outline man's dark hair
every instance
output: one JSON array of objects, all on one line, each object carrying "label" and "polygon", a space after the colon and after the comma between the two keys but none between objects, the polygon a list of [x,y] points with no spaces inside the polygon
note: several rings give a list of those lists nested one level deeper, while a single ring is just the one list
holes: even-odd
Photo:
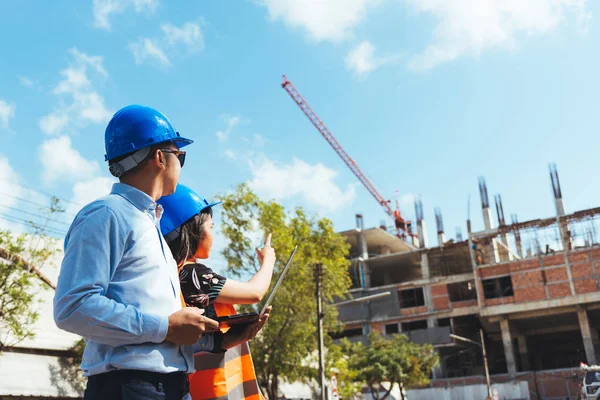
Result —
[{"label": "man's dark hair", "polygon": [[179,236],[168,243],[168,245],[178,265],[182,264],[193,256],[196,252],[201,241],[205,238],[206,234],[204,227],[204,223],[208,220],[209,216],[212,217],[212,210],[210,207],[205,209],[199,214],[195,216],[181,226]]}]

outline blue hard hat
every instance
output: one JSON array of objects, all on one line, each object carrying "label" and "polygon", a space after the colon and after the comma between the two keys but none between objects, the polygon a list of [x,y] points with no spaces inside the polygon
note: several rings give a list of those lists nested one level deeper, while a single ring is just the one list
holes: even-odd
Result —
[{"label": "blue hard hat", "polygon": [[[222,202],[210,202],[202,196],[188,187],[181,184],[179,184],[173,194],[162,197],[156,202],[162,206],[164,210],[160,222],[161,232],[165,237],[172,236],[177,237],[179,230],[178,228],[207,208],[220,204]],[[172,233],[176,233],[176,235],[168,235]]]},{"label": "blue hard hat", "polygon": [[180,148],[192,143],[194,141],[182,137],[176,132],[166,116],[157,110],[149,107],[138,105],[129,105],[116,112],[107,126],[105,133],[105,147],[106,151],[105,160],[108,161],[124,155],[159,143],[168,141],[172,142]]}]

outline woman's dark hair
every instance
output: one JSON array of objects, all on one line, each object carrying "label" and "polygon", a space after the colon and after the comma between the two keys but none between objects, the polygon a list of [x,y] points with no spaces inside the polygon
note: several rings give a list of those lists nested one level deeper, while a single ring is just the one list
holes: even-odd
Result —
[{"label": "woman's dark hair", "polygon": [[203,224],[208,220],[209,216],[212,217],[212,209],[209,207],[189,220],[180,227],[180,236],[167,243],[178,265],[182,264],[196,253],[199,245],[206,235]]}]

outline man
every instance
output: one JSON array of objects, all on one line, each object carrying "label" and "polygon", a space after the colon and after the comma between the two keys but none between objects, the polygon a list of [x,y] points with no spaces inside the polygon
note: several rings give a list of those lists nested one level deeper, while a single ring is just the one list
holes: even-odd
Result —
[{"label": "man", "polygon": [[203,333],[216,330],[219,323],[203,316],[198,308],[182,308],[177,266],[159,230],[159,224],[162,208],[156,204],[156,200],[175,191],[186,154],[179,149],[193,142],[180,136],[162,113],[151,108],[133,105],[119,110],[109,122],[105,134],[106,159],[110,170],[121,181],[113,186],[111,194],[88,204],[78,213],[65,238],[64,257],[54,299],[54,319],[59,328],[81,335],[87,340],[81,367],[88,379],[84,398],[89,400],[172,399],[190,399],[186,373],[194,370],[191,345],[197,342]]}]

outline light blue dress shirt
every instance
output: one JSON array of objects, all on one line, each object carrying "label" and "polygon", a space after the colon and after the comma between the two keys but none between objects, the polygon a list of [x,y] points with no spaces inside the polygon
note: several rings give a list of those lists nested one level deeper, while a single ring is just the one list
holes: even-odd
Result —
[{"label": "light blue dress shirt", "polygon": [[193,355],[192,346],[181,346],[164,341],[168,328],[168,316],[181,309],[180,288],[176,263],[158,228],[161,209],[150,196],[126,184],[115,183],[110,194],[87,205],[78,213],[65,238],[64,256],[54,299],[54,319],[59,328],[81,335],[87,340],[81,366],[86,376],[93,375],[117,369],[133,369],[164,373],[180,371],[193,372]]}]

